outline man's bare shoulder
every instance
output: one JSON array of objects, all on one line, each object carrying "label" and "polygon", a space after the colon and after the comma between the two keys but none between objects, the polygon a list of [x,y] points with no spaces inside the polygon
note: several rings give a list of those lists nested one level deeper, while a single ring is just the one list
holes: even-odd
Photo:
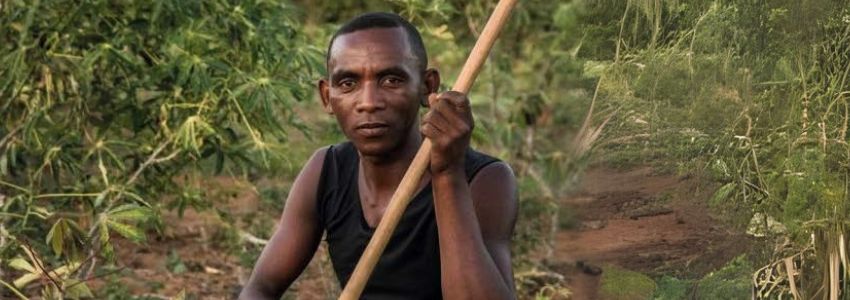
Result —
[{"label": "man's bare shoulder", "polygon": [[329,150],[331,149],[331,146],[325,146],[315,150],[302,169],[293,183],[291,194],[288,198],[287,202],[292,201],[311,202],[315,201],[316,195],[315,191],[318,186],[325,159]]},{"label": "man's bare shoulder", "polygon": [[325,158],[328,152],[331,149],[332,145],[328,145],[319,148],[315,150],[311,156],[305,164],[302,170],[302,174],[308,170],[312,170],[316,169],[320,172],[323,166]]},{"label": "man's bare shoulder", "polygon": [[515,176],[511,167],[503,161],[498,160],[488,164],[480,169],[471,180],[470,186],[473,199],[485,198],[490,199],[496,198],[508,202],[516,202],[516,197],[517,185]]}]

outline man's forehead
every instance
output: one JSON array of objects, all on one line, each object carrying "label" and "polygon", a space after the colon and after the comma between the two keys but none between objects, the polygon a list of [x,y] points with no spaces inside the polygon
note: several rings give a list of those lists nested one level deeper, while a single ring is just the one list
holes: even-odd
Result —
[{"label": "man's forehead", "polygon": [[394,27],[390,28],[370,28],[340,35],[335,40],[330,50],[328,68],[338,64],[355,63],[368,58],[410,62],[414,64],[418,62],[418,57],[414,54],[406,33],[402,27]]}]

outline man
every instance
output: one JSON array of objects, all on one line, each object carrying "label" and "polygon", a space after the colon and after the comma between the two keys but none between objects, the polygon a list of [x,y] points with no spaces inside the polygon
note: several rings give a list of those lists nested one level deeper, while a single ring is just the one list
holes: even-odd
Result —
[{"label": "man", "polygon": [[[324,232],[334,269],[342,287],[346,283],[384,213],[390,199],[424,138],[430,139],[433,143],[429,170],[421,181],[418,192],[405,213],[361,296],[366,299],[515,299],[510,258],[510,241],[517,213],[515,176],[506,164],[468,148],[473,120],[467,96],[456,92],[436,93],[441,79],[437,70],[427,68],[427,58],[418,30],[395,14],[369,13],[358,17],[341,27],[330,42],[327,60],[328,76],[317,83],[325,112],[335,116],[349,142],[318,149],[295,180],[276,231],[261,255],[240,299],[278,299],[310,262]],[[419,122],[419,105],[431,108]]]}]

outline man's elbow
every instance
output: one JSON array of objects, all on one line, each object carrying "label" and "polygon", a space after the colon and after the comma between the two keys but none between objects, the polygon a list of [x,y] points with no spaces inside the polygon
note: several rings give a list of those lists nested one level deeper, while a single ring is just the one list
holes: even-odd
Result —
[{"label": "man's elbow", "polygon": [[280,298],[280,294],[267,288],[262,288],[260,284],[250,281],[241,291],[238,298],[240,300],[276,300]]}]

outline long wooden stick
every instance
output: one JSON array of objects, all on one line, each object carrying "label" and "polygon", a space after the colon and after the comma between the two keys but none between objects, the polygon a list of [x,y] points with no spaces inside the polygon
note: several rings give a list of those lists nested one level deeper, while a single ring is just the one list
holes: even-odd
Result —
[{"label": "long wooden stick", "polygon": [[[416,191],[423,176],[429,165],[429,160],[431,152],[431,140],[425,139],[391,199],[386,211],[375,232],[354,270],[339,298],[343,300],[355,300],[359,298],[372,272],[410,201]],[[452,90],[466,94],[470,89],[481,67],[485,61],[493,45],[517,0],[500,0],[490,17],[464,65]]]}]

